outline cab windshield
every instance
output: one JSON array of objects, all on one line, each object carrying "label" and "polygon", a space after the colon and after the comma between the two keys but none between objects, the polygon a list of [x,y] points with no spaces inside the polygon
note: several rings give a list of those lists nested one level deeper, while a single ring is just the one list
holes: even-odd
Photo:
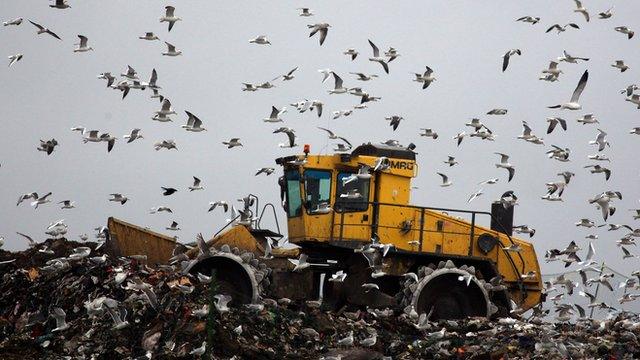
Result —
[{"label": "cab windshield", "polygon": [[305,206],[308,212],[316,214],[329,212],[330,208],[329,208],[331,189],[331,171],[315,170],[311,169],[304,172],[305,186],[305,191],[306,197],[305,202]]}]

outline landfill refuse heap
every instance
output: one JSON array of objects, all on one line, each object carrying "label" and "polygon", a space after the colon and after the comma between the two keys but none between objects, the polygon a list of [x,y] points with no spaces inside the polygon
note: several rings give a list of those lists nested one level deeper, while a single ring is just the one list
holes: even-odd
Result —
[{"label": "landfill refuse heap", "polygon": [[0,251],[0,353],[2,359],[194,359],[414,359],[587,358],[640,358],[640,319],[636,314],[622,313],[603,321],[582,319],[574,323],[549,323],[535,317],[524,320],[509,318],[493,320],[474,318],[464,320],[431,322],[396,309],[346,309],[328,312],[320,302],[289,303],[284,299],[263,299],[262,303],[228,309],[224,297],[216,292],[215,279],[185,275],[170,266],[148,267],[140,257],[116,258],[105,254],[97,243],[80,243],[59,239],[50,239],[23,252]]}]

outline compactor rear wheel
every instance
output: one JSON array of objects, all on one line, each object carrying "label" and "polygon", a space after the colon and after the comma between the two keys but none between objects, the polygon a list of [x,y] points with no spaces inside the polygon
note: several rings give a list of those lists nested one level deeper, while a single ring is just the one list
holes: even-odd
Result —
[{"label": "compactor rear wheel", "polygon": [[479,316],[490,317],[495,311],[495,306],[491,303],[489,295],[484,286],[484,281],[476,278],[474,268],[464,265],[458,268],[450,260],[435,266],[421,267],[418,272],[418,283],[411,279],[406,280],[403,287],[403,305],[413,307],[418,314],[431,313],[429,320],[448,319],[458,319],[473,316]]}]

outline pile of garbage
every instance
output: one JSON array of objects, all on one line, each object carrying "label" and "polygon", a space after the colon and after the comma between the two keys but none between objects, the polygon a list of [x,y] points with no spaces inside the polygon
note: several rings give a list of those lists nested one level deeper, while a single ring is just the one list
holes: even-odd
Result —
[{"label": "pile of garbage", "polygon": [[602,358],[623,359],[640,358],[640,318],[634,314],[622,313],[602,321],[582,319],[574,323],[548,323],[539,318],[524,320],[505,318],[492,321],[482,318],[434,322],[392,309],[350,309],[339,311],[326,311],[319,302],[310,301],[298,304],[282,299],[264,299],[261,303],[237,308],[229,307],[230,297],[216,293],[215,277],[185,275],[169,266],[150,268],[138,257],[116,258],[105,254],[103,248],[92,242],[78,243],[61,239],[50,239],[23,252],[0,251],[0,351],[2,359],[194,359],[399,359]]}]

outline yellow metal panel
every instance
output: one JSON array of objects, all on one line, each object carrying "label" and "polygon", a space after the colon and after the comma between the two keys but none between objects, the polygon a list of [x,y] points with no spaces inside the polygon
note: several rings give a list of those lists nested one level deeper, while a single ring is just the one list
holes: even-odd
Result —
[{"label": "yellow metal panel", "polygon": [[147,264],[151,265],[167,263],[171,256],[175,245],[175,239],[171,237],[137,226],[115,218],[111,217],[108,220],[108,226],[111,237],[111,241],[108,245],[111,251],[117,255],[123,256],[140,255],[147,255]]}]

